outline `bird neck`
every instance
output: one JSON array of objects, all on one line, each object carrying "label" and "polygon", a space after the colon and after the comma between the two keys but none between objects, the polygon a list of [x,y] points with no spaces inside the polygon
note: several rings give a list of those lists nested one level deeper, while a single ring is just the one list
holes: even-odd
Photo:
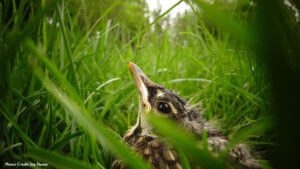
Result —
[{"label": "bird neck", "polygon": [[144,135],[154,135],[153,128],[149,123],[147,120],[144,112],[139,112],[139,120],[138,118],[140,129],[141,127],[141,134]]}]

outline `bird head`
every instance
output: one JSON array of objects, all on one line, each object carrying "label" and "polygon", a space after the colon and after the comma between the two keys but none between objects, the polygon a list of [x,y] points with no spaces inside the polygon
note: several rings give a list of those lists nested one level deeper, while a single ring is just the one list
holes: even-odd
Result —
[{"label": "bird head", "polygon": [[130,71],[133,77],[136,86],[139,93],[139,111],[136,126],[140,128],[142,132],[144,132],[147,134],[153,134],[153,128],[149,124],[146,119],[145,115],[151,113],[155,113],[159,115],[171,118],[174,120],[178,120],[181,117],[185,115],[187,110],[186,107],[186,101],[171,91],[158,84],[155,83],[148,77],[145,74],[138,66],[131,62],[129,62],[128,65]]}]

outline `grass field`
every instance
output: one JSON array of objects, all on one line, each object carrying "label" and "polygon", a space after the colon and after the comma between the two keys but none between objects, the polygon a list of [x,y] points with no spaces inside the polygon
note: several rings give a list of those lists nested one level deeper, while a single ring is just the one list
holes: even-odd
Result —
[{"label": "grass field", "polygon": [[[173,90],[194,105],[204,109],[204,115],[208,120],[215,121],[222,131],[237,142],[247,142],[256,152],[267,169],[269,156],[265,151],[273,146],[272,138],[274,134],[265,132],[270,125],[270,84],[266,80],[263,66],[250,46],[260,38],[243,27],[249,15],[240,15],[237,10],[232,17],[223,11],[197,1],[192,6],[195,11],[182,18],[183,24],[182,29],[163,29],[159,32],[155,28],[167,12],[157,17],[153,22],[139,27],[132,33],[119,22],[110,19],[111,14],[118,6],[119,1],[108,4],[94,20],[80,0],[78,7],[69,1],[41,1],[37,3],[27,0],[1,3],[1,82],[0,123],[1,131],[0,154],[2,163],[18,161],[27,162],[43,161],[56,168],[109,168],[115,155],[125,160],[134,168],[147,168],[144,162],[129,150],[120,139],[124,132],[135,123],[138,110],[138,94],[127,67],[127,62],[131,61],[139,65],[152,80]],[[195,159],[203,153],[195,144],[186,147],[185,143],[193,143],[193,139],[172,133],[172,124],[166,123],[165,129],[170,132],[170,139],[177,136],[183,140],[176,145],[182,145],[184,154]],[[217,26],[212,28],[197,9],[202,4],[202,10],[207,13],[207,18]],[[219,160],[211,158],[211,167],[219,167],[212,162]],[[238,18],[237,22],[231,18]]]}]

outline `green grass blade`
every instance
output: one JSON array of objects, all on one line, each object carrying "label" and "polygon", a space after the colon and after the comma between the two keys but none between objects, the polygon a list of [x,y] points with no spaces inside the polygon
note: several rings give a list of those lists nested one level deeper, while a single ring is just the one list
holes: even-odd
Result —
[{"label": "green grass blade", "polygon": [[246,141],[249,137],[249,136],[258,135],[263,133],[272,127],[272,124],[270,119],[264,119],[262,120],[256,121],[240,129],[240,131],[239,131],[233,135],[231,140],[229,144],[232,145]]},{"label": "green grass blade", "polygon": [[77,53],[80,48],[80,47],[84,46],[85,42],[86,44],[89,37],[90,37],[92,33],[100,22],[101,21],[102,21],[104,17],[105,17],[119,4],[121,0],[117,0],[112,4],[111,5],[111,6],[104,11],[100,18],[95,21],[95,22],[87,32],[81,40],[79,44],[77,46],[77,48],[76,48],[74,53]]},{"label": "green grass blade", "polygon": [[53,166],[57,168],[64,169],[90,169],[95,167],[92,167],[86,163],[82,161],[76,160],[72,158],[68,157],[65,156],[52,151],[50,151],[38,148],[29,148],[27,153],[26,156],[28,156],[38,161],[44,161]]},{"label": "green grass blade", "polygon": [[176,7],[184,1],[182,0],[180,0],[176,3],[163,13],[161,15],[154,19],[154,21],[152,22],[146,27],[141,31],[134,36],[129,42],[122,47],[120,51],[123,51],[126,47],[139,38],[140,38],[141,35],[151,28],[151,27],[165,16]]},{"label": "green grass blade", "polygon": [[63,136],[61,140],[59,140],[50,147],[49,150],[56,150],[60,148],[65,147],[63,146],[72,139],[76,137],[78,137],[82,135],[84,133],[80,132],[76,132],[72,134],[68,134],[65,136]]},{"label": "green grass blade", "polygon": [[254,38],[257,36],[253,36],[253,32],[245,26],[240,23],[232,18],[231,16],[222,11],[217,9],[216,6],[208,4],[202,0],[193,0],[205,13],[206,18],[221,28],[225,31],[232,33],[234,37],[243,41],[244,42],[248,42],[248,44],[252,45],[257,44],[257,40]]},{"label": "green grass blade", "polygon": [[[79,93],[79,85],[77,77],[75,70],[75,65],[74,67],[73,61],[71,47],[69,39],[69,36],[67,36],[67,31],[65,25],[65,20],[63,12],[64,12],[63,5],[57,5],[57,10],[59,14],[59,19],[60,27],[63,37],[64,44],[66,49],[67,57],[69,61],[70,70],[72,75],[72,81],[76,82],[75,83],[75,87]],[[61,2],[64,3],[64,1]]]},{"label": "green grass blade", "polygon": [[160,133],[164,136],[167,137],[174,146],[180,149],[185,153],[186,153],[189,158],[195,163],[199,165],[204,168],[217,169],[221,169],[221,168],[225,169],[228,167],[222,163],[221,160],[213,156],[208,151],[199,148],[199,144],[195,138],[190,136],[185,133],[183,129],[179,128],[175,123],[167,119],[152,115],[153,116],[147,116],[149,121],[155,128]]},{"label": "green grass blade", "polygon": [[24,145],[23,144],[19,142],[20,143],[17,143],[10,145],[5,148],[2,149],[1,147],[0,151],[0,155],[4,154],[5,152],[15,148],[16,147]]},{"label": "green grass blade", "polygon": [[36,57],[51,71],[52,71],[55,76],[61,83],[64,87],[68,89],[72,97],[76,99],[76,101],[80,102],[81,101],[80,97],[74,88],[71,84],[67,79],[59,70],[47,57],[40,48],[37,48],[31,40],[27,40],[25,43],[26,46],[32,54]]},{"label": "green grass blade", "polygon": [[[11,122],[12,126],[14,126],[14,128],[18,131],[18,135],[21,137],[24,142],[24,143],[28,144],[28,143],[32,146],[36,146],[35,142],[33,141],[32,140],[23,130],[19,125],[13,118],[14,117],[10,117],[10,114],[4,110],[0,110],[1,114],[3,114],[4,117],[10,122]],[[4,107],[3,104],[2,106]]]}]

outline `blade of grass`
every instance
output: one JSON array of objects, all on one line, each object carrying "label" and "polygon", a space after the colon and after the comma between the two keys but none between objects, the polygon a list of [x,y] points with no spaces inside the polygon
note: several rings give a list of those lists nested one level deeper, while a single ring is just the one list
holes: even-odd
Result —
[{"label": "blade of grass", "polygon": [[9,146],[5,148],[0,150],[0,155],[4,154],[5,152],[10,150],[16,147],[20,146],[24,145],[23,144],[19,142],[20,143],[17,143],[10,145]]},{"label": "blade of grass", "polygon": [[[60,27],[63,37],[64,44],[66,49],[67,57],[69,60],[70,65],[69,63],[71,73],[73,78],[72,81],[74,81],[76,85],[75,86],[75,87],[79,93],[79,85],[77,77],[75,71],[75,67],[73,63],[72,54],[71,48],[69,40],[69,36],[67,36],[67,31],[65,27],[63,11],[64,9],[63,10],[64,5],[63,4],[61,5],[57,5],[57,10],[59,14],[59,19]],[[61,2],[64,3],[64,1]]]},{"label": "blade of grass", "polygon": [[144,33],[148,30],[156,23],[165,16],[176,7],[184,1],[182,0],[180,0],[172,6],[159,16],[156,18],[155,18],[153,22],[152,22],[146,27],[138,33],[126,44],[121,48],[120,52],[124,50],[126,47],[136,40]]},{"label": "blade of grass", "polygon": [[60,73],[59,69],[53,64],[51,62],[39,47],[38,49],[31,40],[27,40],[25,43],[26,47],[32,52],[34,56],[38,58],[47,68],[55,74],[57,79],[60,81],[63,86],[69,90],[69,92],[73,98],[75,98],[77,102],[79,102],[81,101],[80,97],[73,86],[71,84],[64,75]]},{"label": "blade of grass", "polygon": [[82,161],[81,161],[68,157],[65,156],[52,151],[45,150],[40,148],[29,148],[27,153],[24,155],[35,159],[36,160],[40,161],[44,161],[57,168],[66,169],[89,169],[94,168],[96,167],[92,167],[86,163]]},{"label": "blade of grass", "polygon": [[92,98],[93,96],[98,91],[106,85],[115,81],[120,80],[120,78],[113,78],[103,83],[96,88],[95,91],[94,91],[90,94],[88,96],[85,100],[84,103],[85,105],[88,101],[88,100]]},{"label": "blade of grass", "polygon": [[[24,143],[28,144],[28,143],[32,146],[36,146],[35,142],[33,141],[32,140],[22,129],[18,124],[13,118],[14,117],[10,117],[10,113],[7,112],[3,110],[0,110],[0,111],[7,120],[11,122],[12,126],[14,126],[14,128],[20,133],[18,133],[20,137],[21,137],[24,142]],[[4,107],[3,103],[2,106],[3,107]]]},{"label": "blade of grass", "polygon": [[223,164],[220,160],[220,159],[214,157],[207,151],[203,149],[200,149],[196,139],[190,136],[188,136],[184,130],[180,128],[173,122],[165,118],[160,117],[153,115],[149,115],[147,118],[149,121],[155,128],[160,133],[164,136],[168,138],[174,146],[180,149],[190,157],[193,161],[199,165],[204,168],[217,169],[227,169],[227,166]]},{"label": "blade of grass", "polygon": [[208,4],[202,0],[192,0],[205,12],[205,16],[212,22],[221,28],[225,31],[228,31],[233,34],[234,37],[243,41],[244,42],[246,42],[251,45],[257,45],[258,41],[254,38],[257,36],[253,36],[253,32],[249,29],[235,20],[230,16],[224,12],[218,10],[216,6]]},{"label": "blade of grass", "polygon": [[255,134],[257,135],[266,131],[271,128],[272,124],[270,119],[263,119],[265,120],[260,120],[252,123],[239,130],[238,132],[233,135],[231,140],[228,145],[230,146],[228,147],[235,145],[235,144],[243,142],[251,136]]},{"label": "blade of grass", "polygon": [[63,147],[68,142],[72,139],[76,137],[78,137],[82,135],[84,133],[80,132],[76,132],[72,134],[67,134],[66,136],[62,136],[62,138],[52,145],[49,149],[50,150],[56,150]]},{"label": "blade of grass", "polygon": [[77,48],[76,48],[74,53],[78,53],[77,49],[78,51],[82,45],[83,46],[86,42],[87,42],[88,38],[92,33],[96,27],[104,17],[108,15],[120,2],[122,0],[116,0],[111,6],[104,11],[100,18],[96,20],[94,24],[93,24],[89,30],[81,40],[79,44],[78,46],[77,44]]}]

